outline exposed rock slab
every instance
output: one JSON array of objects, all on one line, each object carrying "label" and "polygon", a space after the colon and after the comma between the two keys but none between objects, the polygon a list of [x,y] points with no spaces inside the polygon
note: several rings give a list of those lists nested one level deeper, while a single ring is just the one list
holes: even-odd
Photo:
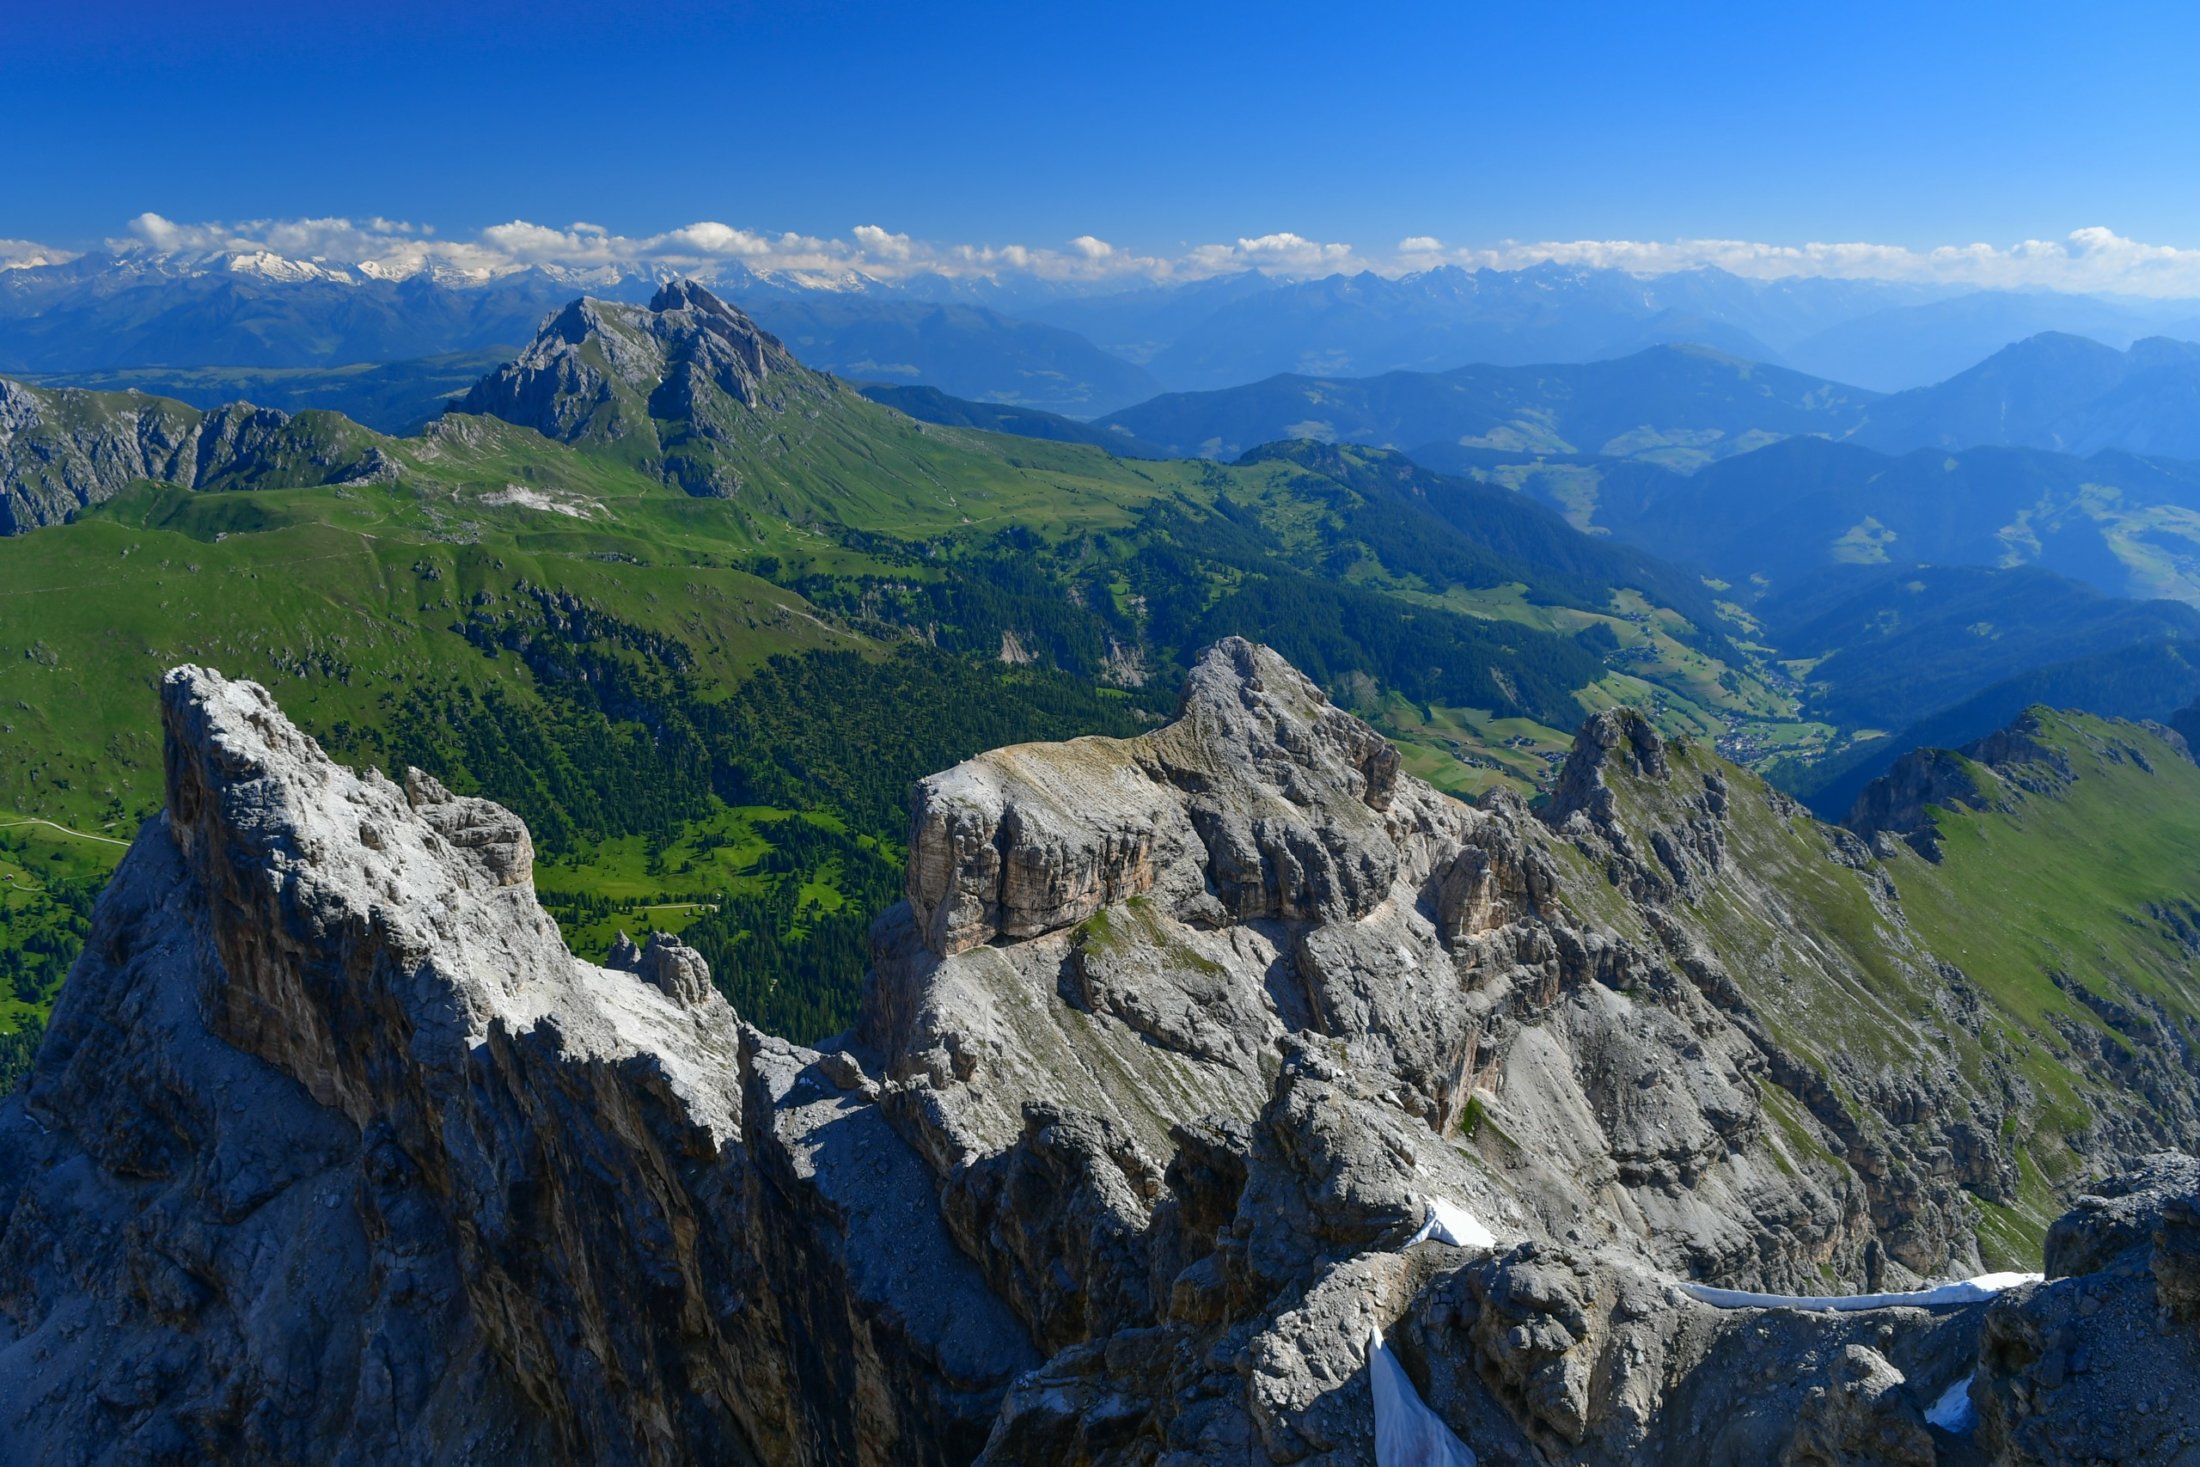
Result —
[{"label": "exposed rock slab", "polygon": [[[2200,1212],[2192,1162],[2167,1158],[2082,1205],[2051,1237],[2049,1281],[1984,1302],[1829,1313],[1711,1307],[1676,1279],[1806,1293],[1889,1287],[1977,1262],[1970,1189],[2001,1186],[1988,1101],[1933,1070],[1896,1076],[1782,1044],[1743,956],[1869,1003],[1850,956],[1768,919],[1748,951],[1707,913],[1780,911],[1770,853],[1882,914],[1892,902],[1870,857],[1623,713],[1589,721],[1546,822],[1504,796],[1469,808],[1400,772],[1397,753],[1269,651],[1233,639],[1200,658],[1176,722],[1146,737],[999,750],[926,781],[914,792],[908,900],[874,925],[874,973],[857,1030],[813,1051],[745,1027],[677,938],[623,941],[602,970],[574,960],[533,898],[528,833],[510,813],[410,772],[402,783],[336,768],[253,686],[182,668],[164,685],[169,796],[104,898],[26,1094],[0,1104],[0,1429],[50,1460],[1368,1463],[1375,1447],[1366,1342],[1380,1329],[1427,1404],[1487,1462],[1678,1463],[2176,1460],[2186,1423],[2159,1383],[2196,1379]],[[1494,1236],[1494,1248],[1420,1240],[1437,1200]],[[1961,1439],[1926,1417],[1962,1386],[1977,1424]],[[1886,952],[1922,963],[1890,914]]]}]

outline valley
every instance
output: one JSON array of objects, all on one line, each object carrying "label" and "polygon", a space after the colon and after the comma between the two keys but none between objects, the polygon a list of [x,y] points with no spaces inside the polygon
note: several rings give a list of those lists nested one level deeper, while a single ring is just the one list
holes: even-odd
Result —
[{"label": "valley", "polygon": [[1950,7],[1124,6],[248,4],[0,6],[9,185],[0,195],[0,1467],[200,1467],[2200,1467],[2200,237],[2200,10]]},{"label": "valley", "polygon": [[[904,790],[918,775],[1002,742],[1147,729],[1166,717],[1184,658],[1223,634],[1256,635],[1282,648],[1391,732],[1438,785],[1469,797],[1494,784],[1545,789],[1580,717],[1624,700],[1645,703],[1673,730],[1716,736],[1736,717],[1778,730],[1795,705],[1723,631],[1713,602],[1689,577],[1625,549],[1589,542],[1512,492],[1434,479],[1397,457],[1304,445],[1239,463],[1119,460],[1097,449],[916,423],[743,336],[753,328],[707,299],[665,295],[656,310],[558,318],[543,338],[575,414],[487,378],[473,398],[567,438],[478,413],[452,412],[415,439],[355,433],[349,457],[264,453],[251,441],[193,463],[204,484],[252,484],[249,492],[84,480],[100,498],[69,521],[0,541],[0,723],[26,756],[0,772],[0,809],[126,832],[151,808],[161,770],[142,690],[171,665],[195,661],[265,682],[333,754],[395,771],[412,764],[520,810],[536,835],[545,901],[582,952],[602,952],[621,927],[682,932],[706,952],[746,1014],[811,1038],[848,1022],[864,970],[863,930],[900,881]],[[131,400],[66,394],[33,399],[50,420],[123,432]],[[671,417],[661,383],[690,383]]]},{"label": "valley", "polygon": [[[2187,496],[2179,464],[2131,459],[2133,491],[2100,491],[2075,459],[1959,453],[1931,471],[1947,484],[2028,484],[1969,529],[1917,518],[1873,451],[1832,442],[1872,422],[1876,396],[1697,350],[1664,347],[1583,369],[1489,369],[1377,382],[1367,446],[1298,440],[1215,458],[1132,458],[1105,449],[1184,436],[1150,411],[1074,432],[1070,420],[879,389],[875,403],[816,371],[706,292],[682,285],[643,304],[581,301],[551,313],[534,345],[410,438],[373,432],[330,413],[238,415],[83,389],[17,388],[18,443],[51,438],[6,484],[21,515],[70,518],[0,543],[0,703],[28,756],[0,775],[0,808],[125,832],[147,811],[159,774],[140,692],[166,666],[194,660],[265,681],[332,752],[395,769],[411,763],[519,809],[537,833],[545,900],[582,952],[604,951],[621,928],[665,928],[700,943],[746,1013],[813,1037],[847,1023],[863,971],[862,928],[900,879],[900,791],[921,773],[1000,742],[1149,728],[1170,713],[1164,690],[1199,645],[1231,633],[1267,640],[1396,741],[1414,773],[1465,799],[1502,786],[1544,798],[1584,715],[1628,704],[1807,795],[1830,817],[1898,756],[1932,737],[1973,738],[2043,698],[2162,719],[2200,693],[2200,673],[2140,676],[2131,661],[2200,631],[2183,605],[2111,600],[2041,568],[1900,571],[1897,557],[2013,554],[2120,591],[2166,583],[2141,523],[2133,498]],[[1485,414],[1456,476],[1385,447],[1465,410]],[[1561,470],[1517,429],[1532,421],[1597,446]],[[53,928],[45,907],[5,917],[8,940]],[[1791,526],[1810,513],[1825,521],[1821,566]],[[1291,438],[1290,403],[1240,433]],[[25,980],[19,1015],[42,1013],[51,985]],[[1883,527],[1861,556],[1841,549],[1858,521]],[[928,710],[915,724],[876,715],[881,706]],[[2063,526],[2100,526],[2087,550]],[[1990,527],[2013,514],[2032,540]]]}]

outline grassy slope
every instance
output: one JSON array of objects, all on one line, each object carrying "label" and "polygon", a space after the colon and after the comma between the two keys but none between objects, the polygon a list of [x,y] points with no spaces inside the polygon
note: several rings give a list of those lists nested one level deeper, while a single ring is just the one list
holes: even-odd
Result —
[{"label": "grassy slope", "polygon": [[[1983,1240],[1999,1260],[2035,1259],[2046,1226],[2061,1209],[2057,1188],[2084,1166],[2083,1145],[2106,1096],[2099,1062],[2087,1066],[2065,1030],[2089,1032],[2112,1052],[2123,1045],[2099,1015],[2053,977],[2119,1004],[2156,1003],[2189,1033],[2200,1024],[2200,981],[2191,952],[2158,913],[2187,910],[2200,879],[2200,769],[2142,727],[2082,715],[2048,714],[2046,741],[2066,753],[2076,777],[2060,790],[2031,794],[1981,768],[1978,778],[2004,808],[1940,812],[1944,858],[1938,866],[1902,847],[1870,876],[1828,861],[1824,829],[1749,773],[1724,764],[1699,746],[1674,748],[1675,784],[1624,781],[1621,810],[1630,829],[1645,830],[1684,813],[1674,801],[1717,767],[1732,787],[1726,874],[1687,906],[1724,964],[1780,1043],[1830,1075],[1835,1056],[1888,1076],[1953,1065],[1974,1088],[1994,1092],[1997,1072],[2014,1071],[2026,1093],[2010,1125],[2022,1184],[2009,1203],[1981,1202]],[[1936,959],[1959,968],[1984,1001],[1988,1016],[1976,1034],[1948,1021],[1949,983],[1931,966]],[[1882,906],[1870,895],[1879,870],[1892,878],[1900,897]],[[1921,1020],[1949,1038],[1946,1050],[1922,1041]]]},{"label": "grassy slope", "polygon": [[1937,867],[1904,851],[1894,865],[1908,914],[1941,955],[1984,983],[2025,1031],[2025,1071],[2047,1094],[2065,1102],[2035,1137],[2034,1159],[2050,1176],[2061,1177],[2075,1160],[2047,1143],[2084,1125],[2087,1111],[2069,1070],[2071,1051],[2062,1024],[2109,1033],[2097,1013],[2055,981],[2055,974],[2099,998],[2128,1004],[2135,995],[2191,1025],[2200,1021],[2200,984],[2191,953],[2161,913],[2187,911],[2200,881],[2200,768],[2139,726],[2067,713],[2046,715],[2045,740],[2069,758],[2074,779],[2054,793],[2028,792],[1982,768],[1974,773],[2003,809],[1939,811],[1943,860]]},{"label": "grassy slope", "polygon": [[562,450],[528,431],[478,418],[409,446],[405,484],[212,495],[145,489],[71,525],[0,541],[0,732],[30,756],[0,765],[0,807],[93,824],[140,812],[155,793],[159,755],[151,720],[151,690],[166,667],[195,660],[262,681],[308,726],[370,719],[390,688],[437,676],[475,685],[517,677],[514,667],[488,664],[449,629],[476,596],[504,594],[519,579],[565,589],[623,619],[679,638],[727,685],[771,653],[863,645],[865,640],[816,616],[800,596],[752,573],[875,569],[872,557],[844,545],[826,526],[773,513],[847,478],[849,523],[913,541],[995,523],[1026,524],[1049,538],[1129,523],[1137,506],[1167,492],[1196,490],[1204,470],[1159,464],[1126,471],[1099,452],[918,427],[894,414],[901,473],[865,479],[848,452],[793,464],[752,503],[690,499],[609,462]]},{"label": "grassy slope", "polygon": [[[399,483],[213,494],[143,487],[70,524],[0,541],[0,746],[0,808],[122,837],[157,804],[161,764],[153,689],[166,668],[190,660],[267,683],[294,717],[346,757],[397,762],[391,729],[440,708],[503,703],[521,723],[570,732],[540,666],[485,646],[468,619],[533,616],[525,587],[550,588],[616,624],[606,664],[657,677],[661,653],[683,669],[676,699],[724,702],[775,654],[852,650],[873,660],[913,638],[949,640],[936,608],[899,623],[821,607],[794,587],[943,588],[975,573],[970,555],[1014,527],[1058,609],[1103,580],[1128,626],[1154,592],[1189,591],[1187,636],[1292,629],[1227,622],[1234,594],[1267,571],[1309,573],[1346,553],[1355,563],[1340,579],[1374,596],[1383,616],[1412,624],[1415,602],[1558,647],[1589,623],[1608,624],[1621,646],[1658,641],[1655,663],[1627,670],[1668,682],[1680,727],[1708,722],[1700,657],[1670,641],[1679,619],[1624,592],[1605,607],[1530,603],[1517,582],[1468,591],[1349,548],[1364,505],[1354,491],[1286,460],[1247,466],[1122,462],[1094,449],[922,424],[839,390],[833,407],[739,444],[744,490],[731,500],[675,493],[613,452],[578,453],[499,420],[452,416],[424,439],[379,441],[401,467]],[[546,849],[541,885],[583,952],[597,951],[617,927],[684,929],[771,897],[789,941],[804,941],[817,914],[891,899],[890,873],[864,854],[871,840],[889,863],[902,832],[876,811],[799,871],[772,856],[793,834],[780,807],[698,796],[678,831],[592,828],[587,849]],[[1526,787],[1547,767],[1516,743],[1555,749],[1580,711],[1615,695],[1599,682],[1534,723],[1485,707],[1402,701],[1378,688],[1368,710],[1406,740],[1416,767],[1464,793],[1497,776]],[[1035,684],[993,733],[1035,738],[1167,714],[1177,675],[1165,661],[1146,690],[1086,689],[1081,702]],[[1200,533],[1226,498],[1260,542],[1236,562],[1182,561],[1193,586],[1162,587],[1139,547]],[[840,820],[852,811],[794,781],[782,795]],[[0,949],[27,942],[31,916],[0,915]],[[472,787],[511,798],[475,745]],[[429,764],[461,747],[431,736],[407,746]],[[978,751],[935,739],[942,763]]]}]

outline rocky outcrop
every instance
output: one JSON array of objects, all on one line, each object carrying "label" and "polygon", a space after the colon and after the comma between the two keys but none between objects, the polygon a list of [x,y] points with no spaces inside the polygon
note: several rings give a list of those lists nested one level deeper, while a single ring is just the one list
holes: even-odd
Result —
[{"label": "rocky outcrop", "polygon": [[0,534],[12,534],[59,523],[141,481],[206,490],[293,487],[385,480],[394,476],[396,465],[370,432],[330,412],[292,415],[239,403],[203,412],[171,400],[137,394],[37,389],[0,377]]},{"label": "rocky outcrop", "polygon": [[1954,751],[1922,748],[1905,755],[1884,775],[1862,790],[1847,816],[1846,826],[1868,841],[1886,835],[1902,837],[1929,860],[1940,860],[1939,832],[1931,814],[1934,807],[1986,808],[1995,796],[1981,781],[1986,777],[1977,763]]},{"label": "rocky outcrop", "polygon": [[694,281],[674,280],[661,287],[646,307],[589,298],[577,299],[551,318],[519,357],[485,377],[458,403],[457,412],[497,416],[562,442],[614,449],[693,495],[731,498],[743,485],[731,448],[758,445],[779,432],[778,418],[817,412],[837,395],[830,380],[800,365],[778,339]]},{"label": "rocky outcrop", "polygon": [[784,1453],[787,1349],[744,1235],[755,1182],[740,1158],[739,1022],[714,990],[687,999],[574,961],[533,899],[530,845],[515,816],[416,776],[401,784],[339,771],[254,687],[185,668],[166,680],[168,809],[145,828],[100,906],[93,936],[58,1008],[29,1090],[0,1123],[5,1318],[0,1407],[18,1449],[62,1461],[103,1455],[234,1460],[490,1460]]},{"label": "rocky outcrop", "polygon": [[[677,938],[622,939],[605,969],[575,961],[533,899],[528,833],[510,813],[412,772],[401,782],[337,769],[254,686],[183,668],[165,682],[168,795],[104,899],[26,1092],[0,1105],[0,1423],[22,1456],[51,1460],[1365,1463],[1374,1457],[1368,1342],[1380,1330],[1423,1399],[1488,1462],[1936,1462],[1985,1445],[2015,1462],[2135,1440],[2081,1416],[2186,1360],[2200,1288],[2191,1162],[2107,1189],[2056,1230],[2049,1263],[2077,1274],[1999,1298],[1830,1313],[1708,1303],[1680,1280],[1813,1294],[1975,1265],[1969,1189],[1996,1185],[1998,1116],[1956,1077],[1823,1054],[1756,965],[1831,994],[1860,983],[1831,945],[1731,914],[1769,912],[1776,868],[1888,904],[1871,868],[1795,810],[1625,716],[1591,720],[1548,823],[1508,796],[1462,806],[1402,772],[1396,752],[1268,650],[1232,639],[1200,657],[1175,722],[1141,738],[1001,749],[926,781],[914,792],[907,900],[874,925],[874,973],[857,1028],[815,1051],[746,1027]],[[2061,1395],[2096,1329],[2155,1363],[2100,1370],[2108,1395]],[[1951,1390],[1972,1380],[1973,1437],[1937,1425]],[[1914,955],[1890,918],[1881,962]]]},{"label": "rocky outcrop", "polygon": [[[1935,807],[1983,810],[2004,800],[1999,781],[2036,794],[2065,787],[2072,776],[2068,758],[2042,736],[2043,709],[2033,708],[2007,727],[1956,750],[1926,748],[1907,753],[1859,794],[1844,824],[1868,841],[1886,835],[1901,837],[1929,860],[1940,860],[1940,834],[1932,813]],[[2156,725],[2153,732],[2182,744],[2181,735]]]},{"label": "rocky outcrop", "polygon": [[1967,1394],[1978,1418],[1978,1436],[1991,1461],[2023,1465],[2102,1461],[2181,1463],[2200,1459],[2200,1270],[2200,1164],[2184,1155],[2162,1155],[2086,1197],[2049,1232],[2046,1284],[1999,1299],[1985,1315],[1979,1367]]}]

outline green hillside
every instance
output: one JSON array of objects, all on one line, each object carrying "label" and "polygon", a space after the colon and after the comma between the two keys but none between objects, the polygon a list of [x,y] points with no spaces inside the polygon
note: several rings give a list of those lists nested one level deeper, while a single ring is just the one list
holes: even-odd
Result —
[{"label": "green hillside", "polygon": [[2157,1109],[2156,1124],[2167,1125],[2190,1080],[2190,1043],[2200,1028],[2200,929],[2193,894],[2200,886],[2200,767],[2147,730],[2129,723],[2034,709],[2026,743],[1991,767],[1973,764],[1986,806],[1936,811],[1942,860],[1936,865],[1902,847],[1890,864],[1907,915],[1941,958],[1962,969],[2014,1023],[2019,1038],[1996,1058],[2026,1080],[2036,1097],[2023,1150],[2031,1225],[2044,1225],[2058,1207],[2045,1182],[2066,1183],[2082,1170],[2087,1129],[2145,1127],[2149,1118],[2115,1114],[2081,1076],[2114,1067]]},{"label": "green hillside", "polygon": [[1830,864],[1828,832],[1791,802],[1697,746],[1672,746],[1672,781],[1625,777],[1618,786],[1620,816],[1629,831],[1676,830],[1701,817],[1700,791],[1722,778],[1723,854],[1717,873],[1678,898],[1705,927],[1741,1001],[1784,1051],[1830,1080],[1848,1111],[1868,1117],[1900,1108],[1920,1071],[1959,1071],[1966,1093],[1995,1098],[1993,1121],[2014,1145],[2015,1175],[1965,1174],[1991,1152],[1947,1161],[1982,1205],[1990,1258],[2006,1267],[2038,1256],[2039,1239],[2098,1145],[2165,1146],[2191,1122],[2190,1048],[2200,1028],[2200,766],[2145,726],[2038,708],[1957,763],[1968,773],[1968,795],[1940,794],[1910,814],[1938,827],[1938,861],[1891,834]]},{"label": "green hillside", "polygon": [[[1466,795],[1499,781],[1534,790],[1586,710],[1625,700],[1657,707],[1673,732],[1717,733],[1731,718],[1792,719],[1793,707],[1724,636],[1700,587],[1642,555],[1585,540],[1540,506],[1504,492],[1477,510],[1391,457],[1302,446],[1239,466],[1118,460],[1099,450],[917,423],[787,359],[765,363],[666,330],[645,353],[583,332],[575,368],[547,367],[548,395],[512,379],[474,395],[572,441],[495,417],[451,413],[418,438],[372,440],[386,470],[362,482],[217,493],[142,483],[66,523],[0,541],[0,739],[0,810],[119,840],[157,803],[161,774],[153,689],[165,668],[192,660],[268,683],[293,716],[343,758],[393,769],[413,763],[520,810],[537,836],[544,897],[584,953],[600,953],[619,929],[682,929],[707,952],[742,1010],[782,1031],[816,1039],[851,1018],[869,918],[897,895],[907,787],[915,778],[1002,743],[1145,728],[1169,715],[1188,657],[1232,632],[1266,640],[1396,735],[1417,770]],[[18,1016],[50,1000],[49,975],[20,982]],[[0,945],[20,941],[34,917],[10,915]]]}]

